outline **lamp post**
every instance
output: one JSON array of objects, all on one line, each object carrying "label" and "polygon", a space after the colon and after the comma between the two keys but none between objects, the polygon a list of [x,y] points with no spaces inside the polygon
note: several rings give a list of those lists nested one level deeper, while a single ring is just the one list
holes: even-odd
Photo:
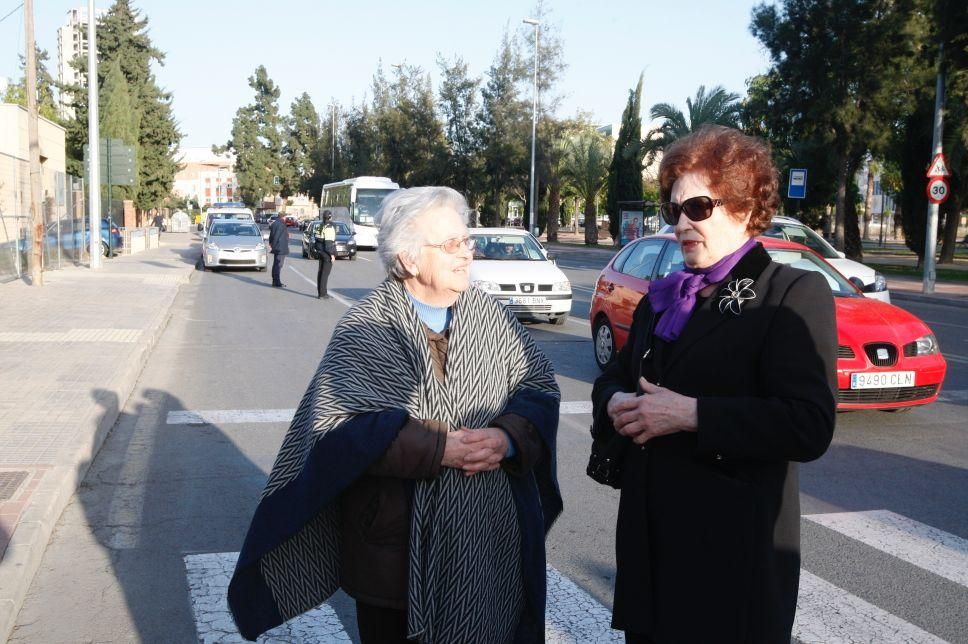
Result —
[{"label": "lamp post", "polygon": [[[88,66],[87,74],[88,106],[88,145],[89,153],[88,206],[90,225],[90,269],[97,269],[101,268],[101,227],[100,223],[101,213],[100,188],[100,146],[98,100],[97,50],[96,37],[96,17],[94,0],[88,0],[87,28]],[[108,217],[108,242],[111,243],[113,239],[109,210]]]},{"label": "lamp post", "polygon": [[538,228],[535,218],[535,167],[536,133],[537,100],[538,90],[538,55],[539,35],[540,21],[529,18],[525,18],[522,22],[533,26],[535,39],[534,62],[533,103],[532,130],[531,156],[529,203],[529,222],[532,228],[532,232],[537,236],[538,232]]}]

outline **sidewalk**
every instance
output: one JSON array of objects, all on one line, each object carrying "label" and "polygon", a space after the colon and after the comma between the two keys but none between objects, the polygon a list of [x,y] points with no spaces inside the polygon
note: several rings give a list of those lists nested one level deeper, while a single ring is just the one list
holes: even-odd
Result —
[{"label": "sidewalk", "polygon": [[44,273],[45,286],[36,289],[20,281],[0,285],[0,642],[6,642],[57,521],[81,481],[133,389],[152,348],[165,327],[179,286],[191,280],[198,252],[194,234],[164,234],[160,248],[134,255],[106,260],[99,271],[76,267]]}]

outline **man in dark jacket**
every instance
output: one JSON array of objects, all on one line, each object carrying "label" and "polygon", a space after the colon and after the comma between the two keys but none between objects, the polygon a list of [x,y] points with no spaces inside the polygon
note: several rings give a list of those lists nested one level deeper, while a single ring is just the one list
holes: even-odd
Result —
[{"label": "man in dark jacket", "polygon": [[273,223],[270,228],[269,242],[271,253],[273,254],[272,281],[272,287],[285,287],[286,285],[282,283],[280,274],[286,257],[289,253],[289,236],[288,229],[283,218],[279,216]]}]

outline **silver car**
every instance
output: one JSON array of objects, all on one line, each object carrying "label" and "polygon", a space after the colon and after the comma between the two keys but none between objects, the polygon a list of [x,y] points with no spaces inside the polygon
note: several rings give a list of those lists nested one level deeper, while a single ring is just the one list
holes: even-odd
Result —
[{"label": "silver car", "polygon": [[267,246],[259,228],[253,221],[227,220],[215,220],[203,240],[202,262],[204,269],[249,267],[262,271],[267,267]]}]

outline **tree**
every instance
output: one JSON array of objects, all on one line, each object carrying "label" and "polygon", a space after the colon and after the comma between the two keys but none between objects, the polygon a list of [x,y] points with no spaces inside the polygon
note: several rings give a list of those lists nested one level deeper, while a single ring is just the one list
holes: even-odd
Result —
[{"label": "tree", "polygon": [[642,199],[643,190],[642,171],[642,155],[644,151],[641,133],[641,103],[643,76],[641,73],[634,91],[630,89],[628,102],[622,116],[622,122],[618,133],[608,174],[607,185],[606,210],[609,217],[609,229],[614,242],[618,245],[620,218],[620,201],[637,201]]},{"label": "tree", "polygon": [[478,111],[477,94],[482,80],[468,76],[468,65],[458,56],[451,63],[439,55],[437,61],[441,72],[442,80],[438,95],[438,106],[443,116],[445,136],[447,144],[446,183],[465,195],[470,203],[476,203],[475,194],[480,192],[482,186],[479,180],[481,173],[476,119]]},{"label": "tree", "polygon": [[[47,68],[46,64],[49,59],[47,51],[36,47],[37,91],[37,105],[40,116],[57,123],[61,122],[56,101],[54,95],[54,89],[57,85]],[[12,103],[26,106],[26,95],[25,90],[26,78],[24,75],[18,83],[9,85],[4,95],[0,98],[0,102]],[[20,65],[23,70],[26,64],[26,56],[20,55]]]},{"label": "tree", "polygon": [[[781,7],[760,5],[753,10],[750,30],[770,53],[772,65],[765,79],[765,91],[772,95],[772,108],[785,115],[780,123],[797,132],[796,138],[813,140],[814,145],[824,146],[835,171],[835,244],[853,258],[862,258],[862,250],[856,216],[848,219],[847,198],[851,172],[868,152],[875,154],[886,144],[898,111],[896,59],[904,48],[901,32],[904,16],[900,4],[883,0],[783,0]],[[788,130],[786,137],[791,140],[794,136]]]},{"label": "tree", "polygon": [[597,198],[606,181],[608,168],[608,145],[604,137],[592,128],[589,127],[569,142],[568,156],[565,162],[564,173],[576,194],[585,201],[585,245],[597,245],[597,233],[596,204]]},{"label": "tree", "polygon": [[242,198],[248,205],[259,205],[265,196],[280,193],[285,197],[291,180],[286,172],[282,157],[282,123],[277,104],[280,91],[273,81],[269,78],[265,67],[260,65],[248,80],[249,85],[255,92],[254,102],[239,109],[233,121],[231,137],[224,147],[216,149],[217,153],[230,149],[236,156],[235,169]]},{"label": "tree", "polygon": [[107,71],[104,84],[99,91],[99,132],[104,139],[117,139],[132,147],[135,153],[136,165],[135,183],[131,186],[125,186],[112,189],[111,193],[124,199],[132,199],[138,196],[137,168],[138,164],[140,115],[133,106],[127,81],[123,74],[119,63],[115,60],[107,64]]},{"label": "tree", "polygon": [[709,123],[738,128],[741,109],[738,94],[730,93],[720,86],[713,87],[707,96],[705,86],[699,86],[694,99],[686,98],[688,115],[669,103],[659,103],[652,106],[650,114],[653,119],[663,119],[662,124],[648,133],[646,147],[650,161],[660,152],[677,140],[697,130],[701,125]]},{"label": "tree", "polygon": [[358,106],[354,104],[343,117],[344,126],[342,132],[344,143],[343,149],[345,176],[386,175],[378,142],[377,128],[370,108],[364,102]]},{"label": "tree", "polygon": [[325,179],[321,165],[323,158],[321,151],[322,143],[322,125],[320,117],[308,94],[304,92],[292,104],[289,117],[286,121],[286,135],[283,153],[288,169],[287,174],[292,177],[292,187],[295,191],[311,195],[319,195]]},{"label": "tree", "polygon": [[486,190],[490,200],[482,210],[482,220],[489,225],[495,225],[504,220],[506,196],[511,190],[523,195],[527,181],[530,134],[530,106],[521,99],[517,81],[520,76],[521,63],[513,42],[505,31],[502,39],[501,46],[487,73],[488,79],[482,91],[482,106],[478,117],[479,137],[486,181]]}]

